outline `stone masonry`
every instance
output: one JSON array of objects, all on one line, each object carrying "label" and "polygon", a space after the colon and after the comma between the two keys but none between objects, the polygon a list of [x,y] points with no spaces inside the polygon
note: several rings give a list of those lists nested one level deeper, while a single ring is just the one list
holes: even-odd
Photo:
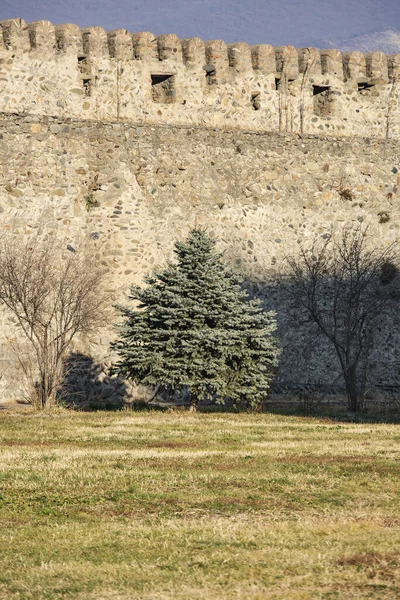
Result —
[{"label": "stone masonry", "polygon": [[337,50],[297,49],[291,46],[273,47],[267,44],[251,46],[244,43],[226,44],[220,40],[205,42],[197,38],[181,40],[174,35],[163,35],[156,38],[149,32],[131,34],[124,30],[106,32],[98,27],[80,30],[76,25],[53,25],[47,21],[29,23],[17,19],[0,22],[0,108],[3,113],[24,114],[106,122],[114,121],[239,129],[259,132],[272,131],[353,136],[400,137],[400,110],[398,80],[400,72],[400,55],[387,56],[379,52],[364,55],[360,52],[341,53]]},{"label": "stone masonry", "polygon": [[[72,245],[84,236],[95,249],[97,259],[108,271],[105,281],[121,299],[131,283],[141,283],[143,274],[170,257],[175,239],[184,237],[192,226],[204,226],[215,235],[227,259],[242,276],[249,288],[264,297],[267,306],[277,309],[284,352],[278,380],[289,387],[333,381],[339,370],[327,347],[310,347],[309,338],[292,331],[281,300],[279,284],[285,256],[313,238],[349,224],[368,224],[372,243],[385,245],[399,238],[400,158],[400,55],[341,53],[337,51],[239,44],[225,45],[222,41],[181,40],[172,35],[155,38],[150,33],[106,32],[98,27],[82,30],[73,25],[54,26],[46,20],[26,25],[21,19],[0,23],[0,230],[10,229],[22,236],[44,223],[47,234]],[[400,329],[392,326],[382,329],[372,364],[374,385],[398,386],[400,382]],[[1,311],[0,346],[0,389],[4,400],[18,398],[20,375],[13,351],[14,325],[8,314]],[[83,340],[78,350],[108,364],[108,345],[114,333],[107,326],[96,340]]]}]

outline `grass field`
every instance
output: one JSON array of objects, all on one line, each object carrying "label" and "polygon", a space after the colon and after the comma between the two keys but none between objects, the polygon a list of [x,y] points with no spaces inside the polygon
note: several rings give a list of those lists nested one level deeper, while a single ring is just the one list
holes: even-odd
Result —
[{"label": "grass field", "polygon": [[23,600],[74,598],[79,600],[174,599],[331,599],[376,598],[400,598],[400,430],[398,425],[341,423],[320,419],[254,414],[129,413],[76,413],[61,411],[47,414],[0,412],[0,599]]}]

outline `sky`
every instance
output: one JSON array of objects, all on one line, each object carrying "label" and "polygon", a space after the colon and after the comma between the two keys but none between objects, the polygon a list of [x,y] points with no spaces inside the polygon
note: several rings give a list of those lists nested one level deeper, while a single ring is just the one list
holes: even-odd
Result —
[{"label": "sky", "polygon": [[[349,49],[358,37],[376,46],[384,46],[386,33],[400,45],[400,0],[180,0],[0,0],[0,20],[21,17],[27,22],[44,19],[55,23],[74,23],[82,27],[97,25],[109,30],[122,28],[131,31],[150,31],[157,35],[165,33],[174,33],[181,37],[199,37],[206,40],[222,39],[228,43],[242,41],[252,44],[259,43],[269,43],[273,45],[290,44],[297,46],[335,47]],[[383,32],[383,36],[375,34]]]}]

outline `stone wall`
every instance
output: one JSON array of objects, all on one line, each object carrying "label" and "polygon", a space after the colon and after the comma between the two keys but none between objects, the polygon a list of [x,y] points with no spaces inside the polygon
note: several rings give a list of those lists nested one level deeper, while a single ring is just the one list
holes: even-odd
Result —
[{"label": "stone wall", "polygon": [[[399,238],[400,147],[398,138],[388,139],[271,133],[190,126],[141,124],[103,119],[99,121],[47,116],[1,114],[0,119],[0,232],[12,228],[16,235],[26,235],[39,223],[44,223],[47,234],[72,245],[84,236],[93,245],[98,261],[108,269],[105,281],[121,299],[131,283],[141,283],[144,273],[171,256],[174,240],[185,236],[192,226],[204,226],[215,235],[227,261],[238,271],[251,289],[264,296],[266,305],[278,311],[284,352],[279,379],[281,385],[319,384],[333,380],[338,367],[326,347],[310,343],[310,337],[291,330],[280,292],[280,282],[285,257],[317,235],[321,236],[345,225],[361,223],[368,225],[371,243],[386,245]],[[374,383],[398,386],[400,377],[400,349],[399,328],[383,328],[373,359]],[[21,377],[13,353],[13,324],[6,313],[2,311],[0,333],[0,366],[4,399],[18,397]],[[98,338],[75,349],[106,362],[112,331],[109,327]]]},{"label": "stone wall", "polygon": [[197,38],[181,40],[174,35],[155,36],[148,32],[130,34],[124,30],[106,32],[98,27],[80,30],[76,25],[53,25],[47,21],[29,23],[17,19],[0,22],[0,113],[23,114],[108,122],[126,122],[226,128],[261,132],[274,131],[339,136],[371,136],[384,138],[400,138],[400,89],[398,83],[400,71],[400,55],[387,56],[379,52],[364,54],[359,52],[341,53],[336,50],[296,49],[292,46],[274,47],[267,44],[252,46],[242,43],[227,45],[221,40],[203,42]]}]

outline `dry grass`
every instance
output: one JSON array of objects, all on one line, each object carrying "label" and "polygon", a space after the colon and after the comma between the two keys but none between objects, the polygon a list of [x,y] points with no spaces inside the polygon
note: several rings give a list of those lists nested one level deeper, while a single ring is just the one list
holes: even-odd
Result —
[{"label": "dry grass", "polygon": [[4,410],[0,415],[0,599],[26,600],[75,598],[79,600],[176,599],[307,599],[398,598],[400,594],[400,516],[399,472],[400,432],[397,425],[341,424],[316,419],[267,415],[195,415],[187,413],[102,413],[80,414],[60,411],[41,415],[28,411],[22,415]]}]

